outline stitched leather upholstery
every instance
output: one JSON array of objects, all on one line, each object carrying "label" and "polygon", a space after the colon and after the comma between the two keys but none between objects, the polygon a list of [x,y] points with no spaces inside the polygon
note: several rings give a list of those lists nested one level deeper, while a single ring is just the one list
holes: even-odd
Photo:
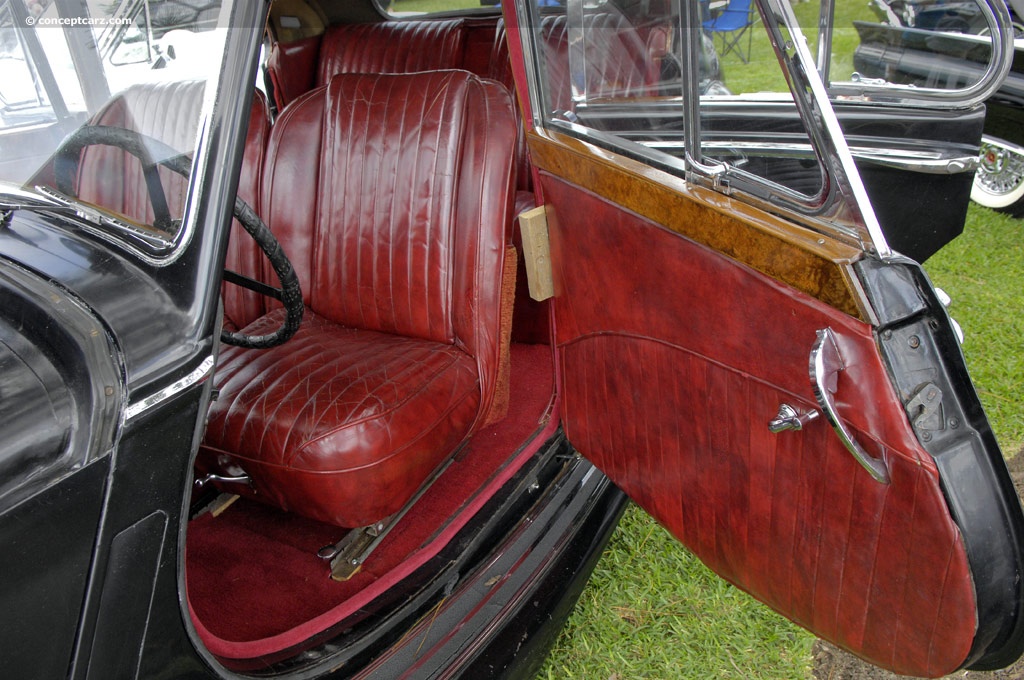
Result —
[{"label": "stitched leather upholstery", "polygon": [[[308,311],[297,336],[272,350],[224,349],[217,375],[220,396],[211,409],[204,465],[239,465],[254,477],[252,495],[288,510],[342,526],[367,525],[397,511],[431,473],[481,422],[493,399],[501,350],[500,315],[505,226],[512,208],[515,130],[511,101],[503,87],[458,70],[407,75],[340,75],[296,101],[277,119],[270,136],[264,175],[261,212],[282,242],[300,276]],[[249,327],[254,331],[277,322],[276,312]]]},{"label": "stitched leather upholstery", "polygon": [[[466,23],[461,20],[425,21],[390,21],[360,24],[340,24],[329,27],[324,34],[290,43],[273,43],[268,60],[267,69],[275,90],[275,100],[279,111],[313,87],[325,85],[333,75],[345,73],[409,73],[433,70],[458,69],[466,67],[464,60],[467,38]],[[470,68],[474,72],[487,77],[487,73]]]},{"label": "stitched leather upholstery", "polygon": [[438,21],[392,21],[369,24],[342,24],[329,27],[322,39],[318,63],[317,85],[325,85],[333,75],[344,73],[410,73],[422,71],[462,68],[466,33],[464,23],[458,20]]}]

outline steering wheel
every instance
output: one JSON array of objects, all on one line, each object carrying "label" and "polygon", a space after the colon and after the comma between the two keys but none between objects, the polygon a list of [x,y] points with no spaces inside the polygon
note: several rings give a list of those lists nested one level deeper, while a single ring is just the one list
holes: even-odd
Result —
[{"label": "steering wheel", "polygon": [[[190,177],[191,159],[159,141],[129,129],[107,126],[87,125],[78,129],[67,138],[54,157],[54,173],[57,189],[66,195],[75,197],[73,178],[77,175],[81,152],[87,146],[102,145],[118,148],[140,160],[149,198],[154,212],[154,227],[169,233],[175,227],[156,166],[161,164],[186,179]],[[304,307],[300,285],[293,267],[276,238],[266,224],[246,202],[236,196],[232,213],[268,259],[280,283],[279,289],[225,269],[225,280],[278,300],[286,310],[285,319],[276,331],[261,335],[253,335],[238,331],[221,330],[221,341],[227,344],[254,349],[270,348],[284,343],[297,332],[304,313]],[[160,160],[153,162],[153,153],[158,155]]]}]

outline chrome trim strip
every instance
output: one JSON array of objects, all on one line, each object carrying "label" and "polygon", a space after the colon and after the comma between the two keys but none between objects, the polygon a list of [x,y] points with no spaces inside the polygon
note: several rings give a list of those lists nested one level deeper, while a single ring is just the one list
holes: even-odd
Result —
[{"label": "chrome trim strip", "polygon": [[892,168],[917,172],[926,174],[951,175],[975,171],[979,165],[979,160],[977,156],[944,156],[936,153],[932,158],[927,152],[867,149],[852,146],[851,151],[856,158]]},{"label": "chrome trim strip", "polygon": [[215,362],[213,355],[209,355],[201,362],[199,366],[183,378],[164,388],[128,406],[125,413],[126,422],[131,420],[157,405],[193,386],[207,379],[211,374]]},{"label": "chrome trim strip", "polygon": [[[928,174],[950,175],[976,170],[979,164],[977,156],[948,155],[937,151],[906,149],[882,149],[875,147],[851,146],[850,151],[855,158],[898,169]],[[809,144],[794,143],[784,144],[759,142],[733,141],[723,142],[705,141],[702,145],[702,149],[717,149],[755,152],[759,155],[784,157],[801,156],[814,157],[814,148]],[[674,150],[678,153],[684,149],[683,142],[660,140],[652,141],[636,140],[643,146],[669,153]]]},{"label": "chrome trim strip", "polygon": [[[99,226],[108,225],[118,230],[122,236],[139,241],[148,248],[155,250],[167,250],[173,246],[173,242],[152,231],[148,231],[140,227],[106,212],[99,208],[77,202],[50,188],[42,185],[35,185],[34,188],[38,193],[58,202],[61,206],[74,209],[76,216],[92,225]],[[90,228],[89,231],[110,242],[118,242],[111,239],[109,234],[102,230],[95,230]]]}]

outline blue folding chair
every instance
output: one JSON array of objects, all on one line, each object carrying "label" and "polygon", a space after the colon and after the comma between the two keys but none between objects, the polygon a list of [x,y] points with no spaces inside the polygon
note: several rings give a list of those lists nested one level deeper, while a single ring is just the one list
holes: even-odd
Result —
[{"label": "blue folding chair", "polygon": [[[728,0],[726,6],[708,19],[702,22],[703,28],[712,34],[720,37],[723,46],[718,56],[723,57],[731,51],[735,51],[743,63],[749,63],[753,33],[751,29],[755,16],[751,0]],[[745,34],[747,38],[746,55],[740,42]]]}]

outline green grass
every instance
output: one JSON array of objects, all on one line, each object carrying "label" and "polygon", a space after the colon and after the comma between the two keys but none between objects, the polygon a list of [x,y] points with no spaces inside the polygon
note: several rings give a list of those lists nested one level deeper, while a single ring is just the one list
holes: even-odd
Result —
[{"label": "green grass", "polygon": [[[630,679],[753,678],[792,680],[811,678],[811,636],[715,576],[639,509],[629,508],[539,677],[543,679]],[[1012,456],[1024,447],[1024,319],[1024,222],[972,205],[964,234],[925,264],[933,281],[955,299],[951,310],[967,332],[964,352],[982,400],[1005,453]]]},{"label": "green grass", "polygon": [[[736,54],[731,52],[721,59],[724,83],[735,94],[754,92],[779,92],[788,91],[773,49],[764,30],[759,25],[755,28],[751,46],[749,63],[743,63]],[[853,26],[853,20],[878,21],[877,17],[865,0],[837,0],[833,35],[831,76],[833,80],[848,80],[853,71],[853,53],[859,42],[859,38]],[[812,55],[816,54],[817,24],[820,11],[820,2],[800,2],[793,5],[795,14]]]},{"label": "green grass", "polygon": [[812,637],[717,577],[638,508],[630,506],[539,678],[595,680],[657,678],[800,678],[809,676]]},{"label": "green grass", "polygon": [[389,6],[389,12],[394,14],[403,13],[432,13],[470,9],[479,9],[481,5],[479,0],[396,0]]}]

